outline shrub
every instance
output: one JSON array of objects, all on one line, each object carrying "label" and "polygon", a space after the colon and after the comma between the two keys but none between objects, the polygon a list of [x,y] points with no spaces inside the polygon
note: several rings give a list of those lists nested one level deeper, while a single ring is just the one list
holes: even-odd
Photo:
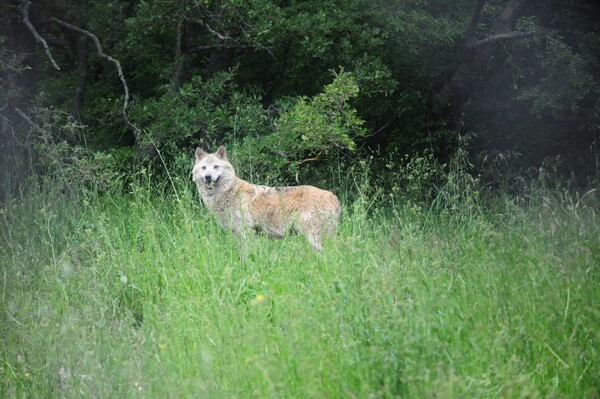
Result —
[{"label": "shrub", "polygon": [[303,96],[295,98],[287,98],[280,101],[276,106],[278,114],[272,121],[272,125],[268,134],[261,136],[246,136],[239,149],[239,156],[244,164],[253,163],[253,172],[266,176],[266,180],[277,180],[290,181],[293,177],[297,182],[300,172],[305,178],[309,174],[314,174],[316,170],[315,165],[323,166],[319,161],[336,159],[341,151],[352,152],[356,150],[356,140],[365,134],[364,123],[349,102],[358,95],[359,89],[353,74],[343,71],[333,73],[334,78],[332,82],[324,87],[323,92],[311,98]]},{"label": "shrub", "polygon": [[88,133],[86,126],[74,120],[66,113],[50,108],[32,108],[31,122],[34,133],[31,140],[31,147],[33,155],[33,171],[42,178],[42,182],[48,190],[75,196],[82,194],[96,193],[100,191],[111,191],[120,189],[123,178],[128,171],[122,168],[129,163],[119,162],[124,157],[130,158],[131,151],[115,150],[108,152],[93,151],[86,144],[86,137]]}]

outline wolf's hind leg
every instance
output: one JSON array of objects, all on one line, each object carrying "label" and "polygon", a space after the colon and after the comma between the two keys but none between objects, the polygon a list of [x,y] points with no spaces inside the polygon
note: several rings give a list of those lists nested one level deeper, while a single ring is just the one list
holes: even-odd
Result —
[{"label": "wolf's hind leg", "polygon": [[313,212],[308,212],[301,215],[299,219],[299,226],[301,231],[313,249],[319,252],[322,250],[322,239],[320,221],[315,216]]},{"label": "wolf's hind leg", "polygon": [[304,234],[307,240],[314,250],[321,252],[322,250],[322,239],[321,234],[310,230],[311,229],[307,229]]}]

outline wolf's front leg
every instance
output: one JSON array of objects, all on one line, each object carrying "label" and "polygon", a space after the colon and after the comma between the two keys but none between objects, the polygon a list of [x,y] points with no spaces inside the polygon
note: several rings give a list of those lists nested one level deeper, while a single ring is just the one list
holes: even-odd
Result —
[{"label": "wolf's front leg", "polygon": [[249,248],[247,236],[245,229],[237,227],[235,228],[232,227],[231,230],[235,239],[237,248],[240,256],[240,260],[241,264],[244,264],[249,252]]}]

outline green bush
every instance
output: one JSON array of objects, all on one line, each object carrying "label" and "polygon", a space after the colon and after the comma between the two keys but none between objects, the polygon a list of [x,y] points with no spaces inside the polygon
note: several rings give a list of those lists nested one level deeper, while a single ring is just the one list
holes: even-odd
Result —
[{"label": "green bush", "polygon": [[191,80],[176,91],[166,90],[161,97],[146,101],[133,108],[131,116],[146,133],[141,137],[142,145],[151,145],[161,148],[182,149],[194,143],[209,149],[248,135],[261,135],[270,128],[267,117],[263,110],[259,97],[245,94],[237,90],[233,72],[216,73],[211,78],[204,80],[199,76],[194,76]]},{"label": "green bush", "polygon": [[246,165],[252,164],[252,172],[268,181],[299,181],[299,173],[305,177],[317,173],[318,169],[325,170],[322,160],[332,161],[338,157],[340,152],[354,152],[356,148],[356,141],[366,133],[362,122],[350,101],[357,96],[359,88],[352,74],[342,70],[338,73],[333,72],[334,80],[323,88],[323,92],[311,98],[306,97],[290,98],[280,101],[276,106],[278,113],[272,120],[272,126],[268,134],[261,136],[246,136],[237,150],[240,162]]},{"label": "green bush", "polygon": [[183,152],[191,156],[196,145],[211,152],[219,145],[225,145],[242,174],[251,179],[256,178],[264,182],[290,182],[297,180],[301,168],[315,172],[314,164],[324,169],[322,161],[338,156],[340,151],[353,152],[356,148],[356,140],[365,134],[363,123],[350,101],[357,96],[359,88],[352,74],[342,70],[333,74],[333,81],[324,87],[323,92],[313,97],[290,97],[281,99],[272,107],[265,111],[260,97],[238,91],[234,79],[234,72],[218,73],[206,81],[197,76],[177,91],[168,91],[161,97],[136,106],[132,111],[132,118],[143,128],[142,145],[153,147],[168,159],[177,158],[179,153]]},{"label": "green bush", "polygon": [[103,152],[94,150],[87,146],[86,139],[89,133],[87,127],[72,119],[68,114],[55,109],[37,107],[32,109],[32,137],[30,142],[33,161],[32,168],[32,179],[40,178],[46,190],[54,191],[72,196],[87,195],[92,193],[117,191],[121,189],[124,178],[131,170],[124,165],[130,165],[130,159],[134,153],[128,149],[123,150],[115,149]]}]

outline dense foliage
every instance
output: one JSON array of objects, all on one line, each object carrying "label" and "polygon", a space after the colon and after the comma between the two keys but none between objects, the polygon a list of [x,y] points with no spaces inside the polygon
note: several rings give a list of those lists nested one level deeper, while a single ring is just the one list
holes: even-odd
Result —
[{"label": "dense foliage", "polygon": [[[432,155],[443,164],[455,149],[461,136],[471,135],[470,149],[477,168],[499,156],[518,169],[551,165],[561,172],[575,173],[582,182],[596,173],[598,129],[600,125],[599,8],[587,1],[378,1],[246,1],[230,0],[106,1],[68,0],[57,2],[14,0],[0,4],[0,83],[2,91],[2,191],[13,191],[26,174],[48,170],[48,162],[77,163],[67,155],[86,153],[89,159],[114,158],[118,164],[142,163],[191,151],[198,144],[211,148],[222,143],[235,147],[243,160],[252,159],[251,169],[269,179],[291,181],[300,175],[316,176],[335,161],[354,159],[357,153],[376,156],[373,166],[380,168],[390,160],[399,165],[412,157]],[[129,99],[113,63],[101,55],[110,55],[122,68]],[[65,22],[96,36],[104,54],[100,54],[93,38]],[[45,130],[48,118],[54,113],[52,134]],[[122,116],[125,104],[131,125]]]}]

